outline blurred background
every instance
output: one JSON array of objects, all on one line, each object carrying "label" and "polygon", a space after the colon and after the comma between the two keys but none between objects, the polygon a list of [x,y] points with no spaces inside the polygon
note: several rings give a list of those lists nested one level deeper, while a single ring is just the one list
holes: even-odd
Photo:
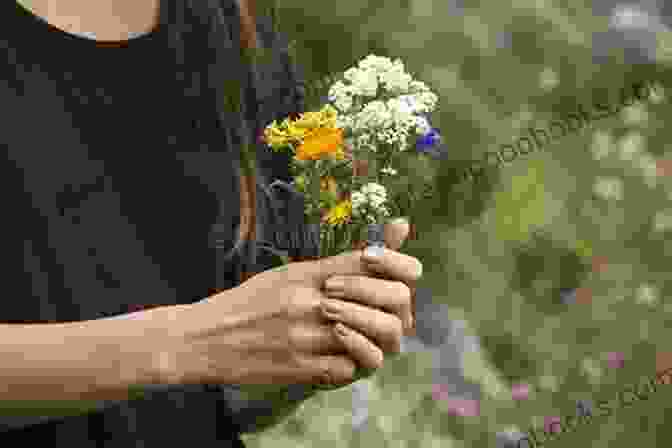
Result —
[{"label": "blurred background", "polygon": [[[318,395],[305,402],[293,417],[264,433],[244,436],[248,448],[315,447],[417,448],[508,447],[532,426],[541,429],[555,417],[576,415],[578,402],[585,408],[600,400],[611,402],[614,414],[549,441],[543,446],[666,447],[672,434],[672,386],[663,386],[649,398],[620,409],[617,392],[672,365],[672,301],[667,297],[672,289],[670,230],[672,226],[672,129],[669,124],[672,58],[672,2],[664,0],[629,1],[521,0],[502,2],[471,0],[341,0],[334,2],[298,0],[265,0],[277,4],[279,28],[295,45],[295,58],[310,81],[344,71],[369,53],[403,60],[410,74],[428,83],[441,98],[432,123],[441,130],[451,152],[438,168],[437,194],[418,203],[413,215],[420,239],[408,242],[401,250],[420,259],[426,269],[418,290],[417,335],[404,340],[404,353],[371,378],[340,390]],[[461,171],[473,160],[523,136],[528,126],[546,130],[551,120],[560,120],[583,104],[590,111],[595,101],[615,107],[618,112],[500,167],[488,169],[479,182],[458,182]],[[655,86],[644,102],[621,108],[621,91],[641,81]]]}]

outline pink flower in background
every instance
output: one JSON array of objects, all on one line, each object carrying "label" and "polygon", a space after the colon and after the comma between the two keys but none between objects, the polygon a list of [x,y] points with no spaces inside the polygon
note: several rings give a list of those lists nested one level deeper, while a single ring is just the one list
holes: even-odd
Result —
[{"label": "pink flower in background", "polygon": [[551,416],[549,417],[545,417],[544,422],[544,431],[547,433],[557,433],[561,432],[561,418],[558,416]]},{"label": "pink flower in background", "polygon": [[511,389],[512,391],[512,400],[526,400],[529,398],[530,390],[530,386],[527,384],[514,384]]},{"label": "pink flower in background", "polygon": [[656,162],[656,164],[657,174],[661,176],[668,176],[672,175],[672,159],[661,159]]},{"label": "pink flower in background", "polygon": [[609,367],[614,369],[618,368],[622,368],[624,365],[624,357],[623,353],[619,352],[610,352],[607,356],[607,362]]},{"label": "pink flower in background", "polygon": [[576,289],[575,296],[577,305],[578,304],[590,304],[592,300],[592,290],[589,288],[585,287],[581,287]]},{"label": "pink flower in background", "polygon": [[440,384],[437,383],[432,386],[432,397],[437,401],[444,401],[449,399],[448,391],[446,385]]},{"label": "pink flower in background", "polygon": [[462,417],[471,416],[478,416],[480,412],[480,404],[478,400],[460,399],[450,399],[448,401],[449,407],[448,412],[453,415],[457,415]]},{"label": "pink flower in background", "polygon": [[592,268],[593,272],[602,272],[606,270],[607,264],[607,258],[603,256],[593,256],[591,260],[592,264]]}]

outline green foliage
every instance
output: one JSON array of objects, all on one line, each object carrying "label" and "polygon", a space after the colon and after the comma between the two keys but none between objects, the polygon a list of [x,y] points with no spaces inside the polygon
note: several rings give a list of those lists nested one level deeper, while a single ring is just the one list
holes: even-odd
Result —
[{"label": "green foliage", "polygon": [[[425,274],[420,286],[432,289],[434,301],[445,303],[477,330],[483,367],[475,375],[483,391],[497,388],[492,383],[499,380],[505,389],[501,398],[484,397],[479,418],[449,417],[444,403],[433,401],[429,393],[434,380],[429,353],[409,353],[403,369],[395,363],[374,377],[377,390],[370,402],[372,429],[361,436],[343,437],[351,423],[351,388],[321,394],[307,401],[296,417],[306,430],[290,445],[355,447],[414,446],[495,447],[495,434],[513,427],[523,432],[546,416],[561,416],[573,412],[576,400],[610,398],[606,384],[617,389],[655,371],[655,352],[668,351],[670,320],[669,232],[653,231],[654,214],[669,207],[672,183],[661,177],[650,187],[639,154],[630,159],[619,155],[627,134],[640,134],[645,145],[641,153],[656,157],[669,157],[671,101],[647,102],[640,121],[633,107],[593,123],[591,127],[496,168],[489,168],[473,182],[463,176],[471,161],[523,135],[527,126],[541,128],[575,110],[577,105],[618,102],[620,89],[645,80],[669,85],[671,60],[659,57],[656,63],[630,64],[618,50],[597,65],[592,40],[607,27],[608,18],[591,14],[593,3],[571,0],[517,1],[512,4],[470,2],[460,11],[452,1],[424,0],[310,2],[303,0],[285,0],[279,5],[280,29],[297,42],[295,56],[310,82],[341,72],[369,53],[401,59],[415,76],[428,82],[439,95],[439,109],[432,119],[451,147],[448,159],[436,164],[436,180],[404,207],[417,225],[421,239],[407,243],[401,250],[423,261]],[[593,447],[662,446],[671,435],[666,408],[672,389],[596,423],[584,426],[547,446],[589,446]],[[275,427],[246,442],[250,448],[277,446],[297,431],[295,422]],[[623,199],[604,199],[593,191],[602,177],[613,177],[623,182]],[[531,383],[532,398],[513,403],[505,388],[518,381]],[[646,282],[659,289],[659,301],[649,304],[638,302],[638,288]],[[589,300],[562,302],[560,293],[573,287],[591,291]],[[599,133],[608,134],[613,142],[608,155],[597,159],[594,146]],[[609,369],[604,357],[609,351],[626,353],[623,369]],[[312,99],[326,94],[327,81],[311,86]],[[594,270],[594,256],[608,259],[606,270]],[[427,169],[409,164],[400,176]],[[556,87],[543,87],[550,74],[558,78]],[[656,39],[669,39],[670,32],[660,32]]]}]

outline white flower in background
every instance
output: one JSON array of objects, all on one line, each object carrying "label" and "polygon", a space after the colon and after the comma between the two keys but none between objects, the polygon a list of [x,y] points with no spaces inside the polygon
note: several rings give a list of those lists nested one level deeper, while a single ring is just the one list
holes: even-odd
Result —
[{"label": "white flower in background", "polygon": [[666,97],[665,98],[664,88],[661,84],[657,83],[653,83],[650,90],[650,97],[647,99],[651,102],[655,104],[659,104],[665,101]]},{"label": "white flower in background", "polygon": [[643,151],[645,146],[645,139],[641,133],[629,133],[622,137],[619,141],[619,148],[620,150],[619,155],[621,160],[628,161],[632,161],[634,157]]},{"label": "white flower in background", "polygon": [[582,371],[586,374],[591,382],[595,381],[599,381],[603,373],[603,369],[602,368],[597,361],[589,358],[584,358],[586,359],[582,360],[581,367]]},{"label": "white flower in background", "polygon": [[381,173],[391,176],[397,175],[398,171],[390,167],[385,167],[381,169]]},{"label": "white flower in background", "polygon": [[648,115],[645,104],[640,103],[636,103],[632,105],[623,109],[621,113],[623,121],[627,125],[637,125],[645,123],[648,119]]},{"label": "white flower in background", "polygon": [[595,182],[593,190],[596,196],[602,199],[608,200],[612,199],[615,200],[619,200],[623,199],[623,182],[619,178],[611,177],[600,177]]},{"label": "white flower in background", "polygon": [[644,153],[638,158],[637,163],[638,167],[642,170],[645,182],[649,188],[653,188],[657,185],[657,181],[659,176],[658,168],[656,158],[647,153]]},{"label": "white flower in background", "polygon": [[546,67],[540,74],[539,79],[540,83],[540,87],[544,90],[551,90],[559,84],[559,79],[557,73],[550,68],[551,67]]},{"label": "white flower in background", "polygon": [[652,306],[658,303],[659,299],[659,293],[657,288],[649,284],[642,284],[637,290],[635,295],[636,303],[640,304],[644,304]]},{"label": "white flower in background", "polygon": [[549,375],[543,375],[539,377],[538,384],[540,388],[546,390],[554,392],[558,391],[559,381],[557,376]]},{"label": "white flower in background", "polygon": [[658,232],[667,231],[672,229],[672,210],[659,210],[655,215],[653,221],[653,227],[654,231]]},{"label": "white flower in background", "polygon": [[609,155],[612,151],[614,146],[613,139],[611,134],[607,132],[598,130],[594,132],[593,137],[590,148],[592,154],[595,160],[600,160],[604,158]]}]

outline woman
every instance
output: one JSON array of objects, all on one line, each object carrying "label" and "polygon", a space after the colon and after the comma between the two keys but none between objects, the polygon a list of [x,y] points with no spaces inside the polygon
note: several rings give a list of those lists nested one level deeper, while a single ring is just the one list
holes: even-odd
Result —
[{"label": "woman", "polygon": [[[317,261],[298,262],[281,269],[252,242],[271,239],[282,213],[273,215],[267,187],[274,178],[289,180],[288,161],[253,140],[266,123],[302,109],[302,87],[279,35],[249,1],[238,6],[233,0],[132,1],[104,0],[12,0],[0,2],[0,103],[5,121],[0,137],[5,235],[4,291],[0,315],[0,446],[46,441],[49,446],[94,447],[240,446],[239,432],[257,430],[289,412],[319,384],[340,387],[357,379],[356,368],[374,371],[382,366],[384,354],[398,354],[402,330],[412,328],[411,289],[423,270],[417,259],[396,252],[408,232],[404,225],[385,229],[390,248],[371,258],[359,250]],[[267,406],[234,406],[224,393],[229,385],[270,384]],[[341,286],[323,290],[326,280],[346,280]],[[289,397],[290,385],[297,385],[300,393]],[[331,312],[324,300],[331,296]]]}]

